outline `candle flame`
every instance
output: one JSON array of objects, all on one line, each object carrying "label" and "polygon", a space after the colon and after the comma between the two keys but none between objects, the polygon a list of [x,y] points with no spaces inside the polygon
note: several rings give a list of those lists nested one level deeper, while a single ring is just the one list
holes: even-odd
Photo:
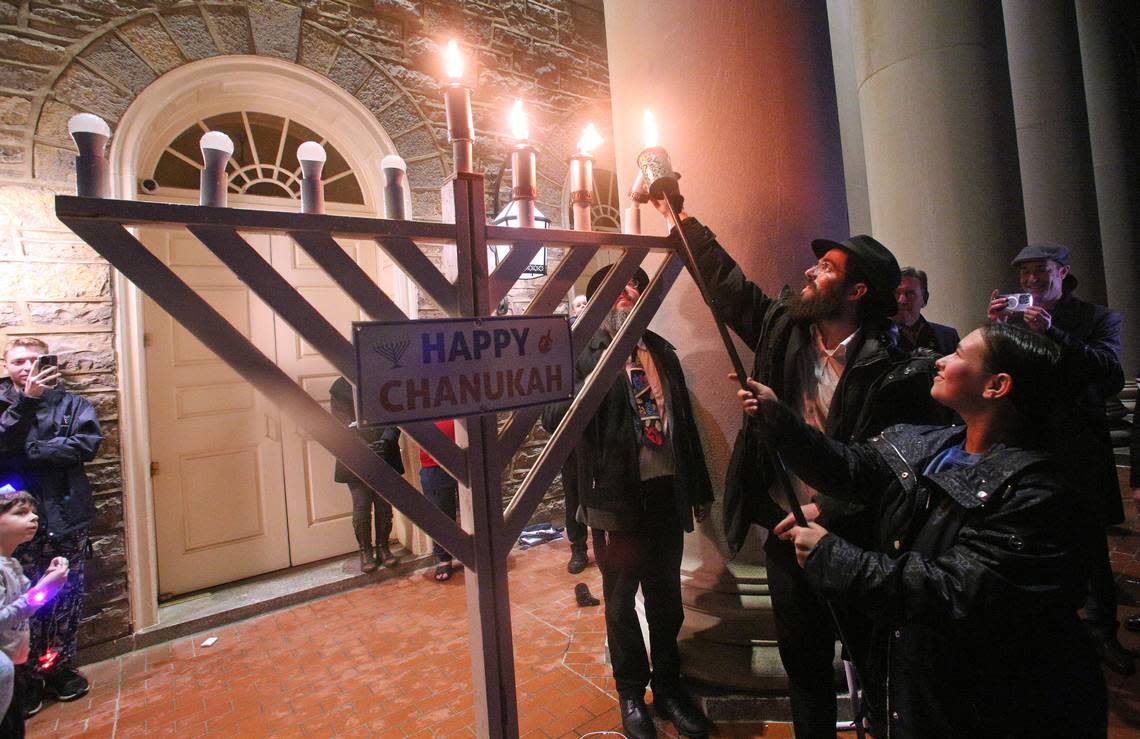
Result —
[{"label": "candle flame", "polygon": [[513,136],[520,141],[526,141],[529,137],[529,127],[527,115],[523,107],[522,99],[516,98],[509,117],[510,124]]},{"label": "candle flame", "polygon": [[590,122],[583,131],[582,135],[577,144],[578,150],[583,154],[588,155],[602,143],[603,139],[598,132],[594,124]]},{"label": "candle flame", "polygon": [[447,44],[445,54],[446,73],[447,77],[456,80],[461,79],[463,75],[463,60],[458,49],[457,43],[454,39],[450,39]]},{"label": "candle flame", "polygon": [[644,113],[643,120],[643,132],[644,144],[647,148],[658,146],[658,129],[656,120],[651,110],[647,108]]}]

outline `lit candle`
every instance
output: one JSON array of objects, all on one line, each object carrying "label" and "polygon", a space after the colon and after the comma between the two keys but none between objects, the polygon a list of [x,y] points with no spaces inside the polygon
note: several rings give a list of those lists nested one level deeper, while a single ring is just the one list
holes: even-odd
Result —
[{"label": "lit candle", "polygon": [[307,141],[298,146],[297,155],[302,172],[301,193],[301,209],[303,213],[324,213],[324,205],[323,184],[321,180],[321,173],[326,160],[326,150],[316,141]]},{"label": "lit candle", "polygon": [[105,147],[111,135],[111,131],[107,123],[100,117],[86,112],[72,116],[69,120],[68,129],[79,151],[76,161],[76,195],[84,197],[106,197],[109,183]]},{"label": "lit candle", "polygon": [[623,233],[630,234],[641,234],[641,221],[640,204],[648,202],[649,198],[648,190],[646,189],[642,173],[638,171],[629,194],[631,201],[630,205],[625,210],[622,222]]},{"label": "lit candle", "polygon": [[570,195],[573,206],[573,222],[574,230],[583,231],[591,231],[591,213],[593,184],[593,150],[603,142],[593,123],[589,122],[577,144],[577,152],[570,158]]},{"label": "lit candle", "polygon": [[537,150],[529,143],[529,128],[527,116],[521,99],[516,99],[510,114],[510,123],[513,136],[519,140],[511,152],[513,192],[512,198],[516,203],[517,227],[535,228],[536,168]]},{"label": "lit candle", "polygon": [[665,149],[658,145],[658,131],[655,118],[650,110],[646,109],[643,122],[643,129],[645,148],[638,154],[637,161],[639,172],[644,177],[644,183],[649,193],[655,198],[660,198],[665,194],[676,190],[677,175],[673,172],[668,154]]},{"label": "lit candle", "polygon": [[200,147],[203,155],[204,167],[201,173],[200,188],[200,204],[205,206],[226,207],[228,202],[226,167],[234,148],[232,140],[223,132],[211,131],[204,134],[200,140]]},{"label": "lit candle", "polygon": [[449,40],[445,52],[446,72],[448,82],[444,89],[445,110],[449,140],[452,145],[455,171],[469,173],[473,171],[473,154],[472,145],[474,130],[470,94],[470,88],[463,84],[463,60],[459,53],[456,40]]}]

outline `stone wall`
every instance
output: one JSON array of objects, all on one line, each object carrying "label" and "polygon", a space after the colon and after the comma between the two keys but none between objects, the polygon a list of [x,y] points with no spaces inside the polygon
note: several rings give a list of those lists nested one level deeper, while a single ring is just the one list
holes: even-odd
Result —
[{"label": "stone wall", "polygon": [[[142,90],[163,74],[200,59],[224,55],[260,55],[306,66],[353,94],[378,118],[407,162],[415,219],[440,219],[439,187],[451,168],[438,81],[442,76],[442,46],[451,36],[460,40],[475,86],[476,168],[487,175],[489,205],[511,146],[506,119],[512,97],[525,98],[531,115],[532,139],[540,145],[539,206],[557,226],[562,224],[565,163],[586,120],[595,121],[606,140],[612,140],[602,0],[238,0],[214,2],[111,0],[0,0],[0,326],[7,334],[42,334],[60,355],[68,385],[96,404],[108,438],[89,472],[96,486],[99,514],[93,531],[95,556],[89,570],[90,596],[81,637],[83,644],[97,643],[130,633],[118,426],[119,385],[111,269],[52,216],[52,195],[74,190],[74,150],[66,129],[68,117],[78,112],[96,112],[114,127]],[[532,440],[507,475],[514,483],[541,441]],[[599,165],[609,167],[608,148],[599,153]]]}]

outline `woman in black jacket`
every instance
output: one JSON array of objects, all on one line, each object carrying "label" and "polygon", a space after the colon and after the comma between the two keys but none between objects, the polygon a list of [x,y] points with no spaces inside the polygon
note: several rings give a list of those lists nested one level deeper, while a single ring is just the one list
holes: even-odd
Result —
[{"label": "woman in black jacket", "polygon": [[894,737],[1104,737],[1106,730],[1106,687],[1090,642],[1077,617],[1085,580],[1080,540],[1080,507],[1042,446],[1049,412],[1055,409],[1058,347],[1046,338],[1009,325],[990,324],[966,336],[953,354],[939,359],[931,396],[963,417],[964,427],[895,426],[859,445],[842,445],[809,428],[766,387],[750,380],[753,393],[739,392],[746,413],[761,417],[769,439],[798,476],[823,493],[872,505],[876,511],[875,551],[862,550],[814,523],[801,528],[786,520],[774,532],[793,541],[809,581],[829,598],[867,612],[875,621],[872,649],[862,672],[875,735]]}]

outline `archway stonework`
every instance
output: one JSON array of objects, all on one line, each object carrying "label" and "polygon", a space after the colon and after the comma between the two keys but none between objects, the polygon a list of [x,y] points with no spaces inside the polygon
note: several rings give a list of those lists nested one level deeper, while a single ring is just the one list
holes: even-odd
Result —
[{"label": "archway stonework", "polygon": [[[140,93],[162,76],[204,59],[237,55],[280,60],[300,65],[333,82],[365,106],[390,138],[396,152],[406,161],[415,219],[438,220],[440,216],[438,186],[450,169],[445,128],[425,115],[416,97],[380,65],[376,46],[351,48],[348,39],[318,22],[303,19],[302,8],[287,8],[280,3],[252,2],[231,5],[193,4],[166,9],[141,11],[112,23],[89,36],[85,48],[56,72],[35,116],[34,178],[66,181],[72,176],[74,148],[67,130],[67,120],[79,111],[99,114],[114,128]],[[410,78],[418,85],[421,99],[438,88],[435,80],[422,75]]]}]

